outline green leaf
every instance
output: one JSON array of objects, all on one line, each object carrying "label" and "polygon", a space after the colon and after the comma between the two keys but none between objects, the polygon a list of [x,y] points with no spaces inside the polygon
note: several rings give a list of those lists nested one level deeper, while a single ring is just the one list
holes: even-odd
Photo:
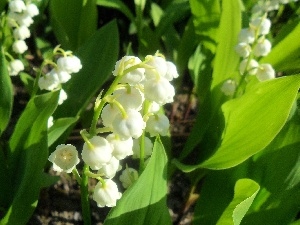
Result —
[{"label": "green leaf", "polygon": [[89,1],[81,0],[74,1],[72,0],[63,0],[65,1],[57,0],[50,0],[50,13],[51,23],[53,27],[53,30],[59,42],[62,46],[68,50],[75,50],[79,47],[96,31],[97,25],[97,17],[96,0],[87,0]]},{"label": "green leaf", "polygon": [[134,16],[128,7],[122,2],[124,1],[116,0],[98,0],[96,1],[97,5],[98,5],[102,6],[116,9],[123,13],[131,22],[133,22],[135,21],[135,17]]},{"label": "green leaf", "polygon": [[31,95],[32,89],[33,91],[34,82],[34,78],[30,75],[24,72],[20,72],[20,75],[19,73],[20,78],[23,83],[25,88],[30,95]]},{"label": "green leaf", "polygon": [[81,60],[83,67],[78,73],[73,75],[71,79],[63,88],[66,92],[69,98],[64,103],[57,108],[54,118],[75,117],[79,115],[83,111],[90,101],[90,100],[100,88],[111,74],[111,73],[117,60],[119,48],[119,43],[117,26],[115,20],[100,29],[75,53]]},{"label": "green leaf", "polygon": [[105,221],[103,225],[128,225],[132,224],[137,225],[142,225],[146,224],[153,225],[159,225],[163,224],[166,225],[171,224],[170,216],[166,205],[167,185],[167,159],[164,148],[159,138],[157,138],[154,144],[153,153],[149,162],[146,168],[137,181],[126,191],[118,202],[116,207],[112,209]]},{"label": "green leaf", "polygon": [[54,121],[54,122],[53,126],[51,126],[48,132],[48,145],[49,147],[70,127],[75,123],[77,122],[78,118],[76,117],[73,117],[69,118],[60,118]]},{"label": "green leaf", "polygon": [[273,47],[271,52],[260,60],[260,63],[269,63],[278,71],[282,71],[299,68],[299,65],[295,64],[295,60],[299,59],[300,55],[300,44],[299,40],[300,32],[300,23],[298,23],[298,25],[290,32],[289,32],[287,36],[276,45]]},{"label": "green leaf", "polygon": [[[287,120],[298,91],[300,84],[300,75],[294,76],[284,77],[264,82],[259,83],[240,98],[231,100],[225,103],[222,107],[225,118],[225,128],[223,132],[222,142],[214,154],[205,161],[198,165],[184,165],[174,159],[174,163],[181,169],[186,172],[192,171],[197,168],[222,169],[229,168],[237,165],[263,149],[272,141],[282,128]],[[278,90],[286,90],[279,95]]]},{"label": "green leaf", "polygon": [[250,207],[252,203],[260,188],[258,184],[254,181],[250,179],[241,179],[236,182],[236,184],[234,190],[234,197],[226,209],[223,213],[220,219],[218,220],[217,225],[239,225]]},{"label": "green leaf", "polygon": [[47,134],[47,123],[48,119],[55,109],[57,104],[59,92],[57,91],[37,96],[30,100],[17,123],[13,134],[9,142],[10,147],[9,162],[9,169],[11,182],[11,193],[13,197],[11,204],[0,223],[4,225],[26,224],[28,219],[31,217],[37,202],[39,195],[40,188],[45,185],[44,178],[43,169],[47,160],[48,155]]},{"label": "green leaf", "polygon": [[10,76],[9,76],[3,49],[1,45],[0,46],[0,97],[0,125],[0,136],[6,128],[10,119],[11,114],[12,110],[13,100],[13,91]]}]

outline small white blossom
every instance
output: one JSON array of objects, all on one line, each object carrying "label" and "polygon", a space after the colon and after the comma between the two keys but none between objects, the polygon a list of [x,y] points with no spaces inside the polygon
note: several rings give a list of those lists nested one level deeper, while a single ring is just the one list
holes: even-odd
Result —
[{"label": "small white blossom", "polygon": [[60,172],[63,172],[70,173],[80,161],[78,157],[78,153],[75,147],[75,146],[69,144],[65,145],[63,144],[57,146],[55,151],[49,156],[48,160],[53,163],[53,170]]},{"label": "small white blossom", "polygon": [[27,26],[21,25],[23,26],[18,27],[13,30],[13,35],[15,39],[25,40],[25,39],[30,37],[31,33],[30,35],[30,31]]},{"label": "small white blossom", "polygon": [[26,6],[26,12],[29,16],[33,17],[38,15],[39,14],[39,10],[37,6],[35,4],[31,3],[27,5]]},{"label": "small white blossom", "polygon": [[52,69],[54,70],[53,72],[57,73],[57,75],[59,79],[60,83],[65,83],[71,79],[71,75],[67,72],[62,70],[56,69]]},{"label": "small white blossom", "polygon": [[58,101],[58,105],[61,105],[67,98],[67,93],[62,89],[61,88]]},{"label": "small white blossom", "polygon": [[159,111],[161,106],[157,103],[153,101],[152,103],[151,101],[151,104],[148,110],[149,113],[155,113]]},{"label": "small white blossom", "polygon": [[16,53],[23,54],[28,48],[28,47],[25,42],[24,40],[17,40],[13,43],[12,47],[14,52]]},{"label": "small white blossom", "polygon": [[[151,140],[147,137],[145,137],[144,142],[144,156],[145,158],[149,157],[152,153],[153,149],[153,144]],[[133,158],[140,158],[140,140],[138,139],[134,139],[133,142]]]},{"label": "small white blossom", "polygon": [[132,168],[127,168],[123,170],[122,173],[119,178],[122,183],[122,186],[127,189],[130,186],[138,179],[138,174],[137,170],[136,170]]},{"label": "small white blossom", "polygon": [[21,60],[17,59],[14,60],[9,63],[8,70],[10,76],[15,76],[19,74],[19,72],[23,71],[24,69],[24,65]]},{"label": "small white blossom", "polygon": [[144,99],[144,95],[137,89],[133,87],[128,87],[130,88],[126,88],[115,90],[113,94],[118,102],[125,108],[123,109],[133,109],[138,111],[141,110]]},{"label": "small white blossom", "polygon": [[130,109],[128,109],[126,119],[125,117],[124,119],[122,114],[117,114],[114,119],[112,123],[113,131],[116,134],[122,139],[127,139],[131,137],[134,138],[139,138],[142,134],[145,127],[145,123],[143,120],[142,116],[138,111]]},{"label": "small white blossom", "polygon": [[263,81],[273,79],[275,78],[275,72],[273,68],[270,64],[262,64],[258,67],[256,75],[259,81]]},{"label": "small white blossom", "polygon": [[42,90],[46,90],[51,91],[57,88],[59,85],[60,84],[59,79],[56,73],[52,71],[50,71],[50,72],[43,76],[39,78],[38,83],[39,88]]},{"label": "small white blossom", "polygon": [[115,175],[118,170],[119,170],[120,166],[119,160],[114,157],[112,157],[110,161],[106,164],[105,164],[99,169],[97,173],[110,179],[112,179]]},{"label": "small white blossom", "polygon": [[240,32],[238,36],[238,39],[239,43],[246,43],[250,44],[254,42],[255,38],[255,33],[253,29],[249,28],[243,28]]},{"label": "small white blossom", "polygon": [[173,86],[166,78],[162,77],[158,78],[160,79],[153,78],[155,79],[150,79],[145,81],[144,86],[144,92],[145,98],[151,101],[154,101],[161,105],[163,105],[167,103],[173,102],[173,98],[175,94],[175,90]]},{"label": "small white blossom", "polygon": [[228,80],[226,80],[223,84],[221,88],[221,91],[227,96],[232,96],[234,93],[236,89],[236,82],[230,79]]},{"label": "small white blossom", "polygon": [[29,27],[34,22],[31,16],[25,12],[26,13],[24,13],[17,15],[16,19],[17,19],[18,24],[22,26],[23,25]]},{"label": "small white blossom", "polygon": [[250,27],[251,27],[256,30],[258,30],[258,34],[261,35],[265,35],[269,33],[271,25],[271,21],[267,18],[263,17],[259,17],[257,18],[256,18],[250,22]]},{"label": "small white blossom", "polygon": [[170,125],[169,120],[164,114],[158,114],[150,116],[146,123],[146,127],[145,130],[150,133],[150,135],[151,137],[159,135],[164,136],[165,136],[168,134]]},{"label": "small white blossom", "polygon": [[150,68],[146,68],[145,73],[147,79],[157,78],[166,76],[168,70],[168,66],[165,59],[163,57],[159,56],[148,55],[144,58],[146,59],[146,64],[151,67]]},{"label": "small white blossom", "polygon": [[93,199],[97,202],[97,206],[100,207],[106,207],[104,206],[111,207],[116,206],[116,204],[117,200],[121,198],[122,195],[118,190],[117,184],[113,181],[109,179],[106,179],[104,180],[105,184],[103,184],[100,182],[99,181],[95,187],[93,195]]},{"label": "small white blossom", "polygon": [[242,43],[237,43],[239,44],[235,46],[235,50],[239,56],[243,57],[244,58],[248,57],[250,54],[251,50],[251,46],[249,44],[241,42]]},{"label": "small white blossom", "polygon": [[124,72],[124,70],[129,69],[129,68],[138,64],[142,62],[141,61],[138,57],[132,56],[124,56],[121,60],[117,61],[115,67],[114,71],[112,72],[114,76],[122,75],[124,76],[122,77],[120,82],[123,83],[127,83],[133,85],[139,83],[144,79],[145,75],[144,76],[145,70],[144,68],[138,68],[131,71],[123,75]]},{"label": "small white blossom", "polygon": [[26,9],[26,7],[24,1],[20,0],[13,0],[9,2],[9,9],[11,12],[20,13],[24,10]]},{"label": "small white blossom", "polygon": [[166,62],[167,68],[167,73],[166,71],[165,77],[168,81],[172,81],[174,78],[178,78],[179,76],[178,71],[177,73],[177,69],[175,65],[175,64],[169,61]]},{"label": "small white blossom", "polygon": [[253,52],[256,57],[264,56],[268,55],[271,50],[272,44],[271,46],[271,42],[263,37],[259,39],[257,43],[253,49]]},{"label": "small white blossom", "polygon": [[116,115],[119,114],[120,114],[120,112],[117,106],[115,106],[112,104],[106,104],[102,110],[101,115],[102,122],[105,127],[112,127],[112,123],[115,118]]},{"label": "small white blossom", "polygon": [[112,154],[112,148],[108,141],[105,138],[97,136],[95,136],[90,139],[89,140],[90,144],[84,143],[82,153],[81,152],[83,161],[92,169],[95,170],[101,169],[100,168],[111,160]]},{"label": "small white blossom", "polygon": [[[248,62],[248,58],[245,59],[240,62],[240,67],[239,67],[241,75],[242,74],[243,74],[247,72],[248,73],[251,75],[255,75],[257,71],[257,68],[259,65],[257,61],[253,59],[251,59],[249,63]],[[246,67],[246,65],[247,66],[247,70]],[[248,67],[247,65],[248,64]]]},{"label": "small white blossom", "polygon": [[51,116],[48,118],[47,125],[48,129],[53,126],[54,123],[53,122],[54,119],[53,116]]},{"label": "small white blossom", "polygon": [[131,137],[124,139],[121,140],[118,136],[113,133],[111,134],[109,134],[106,138],[107,140],[111,145],[113,149],[112,155],[119,160],[123,159],[128,156],[133,154],[132,147],[133,149],[133,141]]},{"label": "small white blossom", "polygon": [[70,74],[79,72],[79,71],[82,67],[82,66],[81,62],[79,58],[75,56],[68,56],[64,57],[60,57],[57,61],[57,65],[59,70],[65,71]]}]

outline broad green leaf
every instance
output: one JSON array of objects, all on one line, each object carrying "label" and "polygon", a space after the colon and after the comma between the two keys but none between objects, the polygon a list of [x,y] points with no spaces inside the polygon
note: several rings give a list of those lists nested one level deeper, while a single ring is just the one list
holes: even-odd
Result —
[{"label": "broad green leaf", "polygon": [[[237,165],[263,149],[271,142],[283,127],[289,115],[289,113],[295,100],[300,84],[300,75],[285,77],[259,83],[240,98],[231,100],[225,103],[222,107],[225,119],[225,128],[220,145],[212,156],[205,161],[198,165],[184,165],[175,160],[173,161],[181,170],[188,172],[197,168],[220,169],[230,168]],[[285,90],[279,96],[278,90]]]},{"label": "broad green leaf", "polygon": [[134,22],[135,18],[134,16],[128,7],[122,2],[124,1],[116,0],[97,0],[96,3],[101,6],[113,8],[118,10],[124,14],[131,22]]},{"label": "broad green leaf", "polygon": [[262,58],[260,61],[262,63],[270,63],[277,71],[281,71],[300,68],[299,67],[299,66],[293,62],[296,60],[300,57],[300,44],[299,40],[300,32],[300,23],[298,23],[298,25],[283,39],[276,45],[272,48],[272,50],[267,56]]},{"label": "broad green leaf", "polygon": [[4,51],[1,45],[0,46],[0,119],[0,137],[3,132],[7,126],[11,116],[13,101],[13,93],[11,81],[6,64],[5,56],[4,55]]},{"label": "broad green leaf", "polygon": [[60,118],[54,121],[54,122],[53,126],[51,126],[48,132],[48,145],[49,147],[70,127],[76,122],[77,122],[78,118],[74,117],[70,117],[72,118]]},{"label": "broad green leaf", "polygon": [[77,74],[72,75],[71,80],[62,88],[66,91],[68,98],[64,103],[57,108],[54,118],[75,117],[83,111],[90,101],[90,100],[101,87],[110,75],[117,60],[119,43],[117,26],[115,21],[103,27],[99,30],[75,53],[81,60],[83,67]]},{"label": "broad green leaf", "polygon": [[218,220],[217,225],[239,225],[250,207],[252,203],[260,188],[258,184],[254,181],[250,179],[241,179],[236,182],[236,184],[234,188],[234,197],[226,209],[223,213],[220,219]]},{"label": "broad green leaf", "polygon": [[48,119],[55,109],[58,101],[58,92],[51,92],[46,94],[34,97],[28,103],[17,123],[13,134],[9,142],[10,147],[9,164],[9,168],[11,183],[11,191],[13,198],[10,206],[0,223],[4,225],[19,225],[26,224],[28,220],[33,212],[37,202],[39,195],[40,188],[44,186],[45,182],[43,180],[44,178],[43,169],[47,160],[48,155],[47,134],[47,123]]},{"label": "broad green leaf", "polygon": [[0,182],[0,193],[7,193],[5,194],[0,194],[0,213],[3,214],[2,210],[8,208],[11,198],[10,192],[11,186],[8,167],[7,162],[7,158],[5,154],[5,149],[3,145],[1,143],[0,146],[0,166],[1,164],[0,171],[0,180],[3,181],[7,181],[5,182]]},{"label": "broad green leaf", "polygon": [[[211,86],[211,91],[217,86],[221,84],[226,80],[232,77],[232,75],[236,72],[239,61],[239,57],[234,50],[234,46],[237,44],[237,40],[238,34],[241,29],[241,11],[240,7],[239,0],[230,0],[226,1],[222,1],[222,11],[220,23],[220,27],[218,33],[218,45],[217,47],[215,61],[213,65],[213,78]],[[221,92],[218,93],[222,94]]]},{"label": "broad green leaf", "polygon": [[190,0],[190,6],[193,17],[193,20],[196,34],[200,35],[202,39],[202,43],[209,49],[213,52],[215,52],[215,47],[217,40],[217,33],[219,25],[220,20],[221,10],[220,1],[218,0]]},{"label": "broad green leaf", "polygon": [[166,205],[167,185],[167,159],[164,148],[159,138],[157,138],[154,144],[153,153],[147,166],[137,181],[127,190],[126,190],[121,199],[117,202],[117,206],[112,209],[105,221],[103,225],[142,225],[146,224],[153,225],[166,225],[171,224],[170,216]]},{"label": "broad green leaf", "polygon": [[50,0],[50,13],[51,23],[53,27],[53,30],[58,40],[62,45],[62,47],[68,50],[75,50],[83,44],[96,31],[97,23],[97,17],[96,0],[87,0],[89,1],[81,0],[74,1],[72,0],[63,0],[65,1],[57,0]]}]

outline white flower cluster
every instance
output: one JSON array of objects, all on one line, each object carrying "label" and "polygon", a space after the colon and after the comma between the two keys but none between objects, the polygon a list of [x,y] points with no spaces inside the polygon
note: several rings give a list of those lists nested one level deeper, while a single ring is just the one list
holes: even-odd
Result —
[{"label": "white flower cluster", "polygon": [[[62,51],[65,53],[63,57],[58,58],[57,62],[51,64],[55,66],[54,67],[51,71],[44,75],[40,77],[38,81],[38,85],[41,90],[45,90],[52,91],[61,88],[61,83],[62,84],[65,83],[70,80],[72,72],[73,73],[77,73],[82,67],[82,65],[80,59],[72,54],[70,51],[65,51],[67,52]],[[67,96],[66,92],[62,89],[60,91],[60,92],[58,104],[62,104],[65,99],[66,101],[67,97]]]},{"label": "white flower cluster", "polygon": [[8,23],[13,29],[13,36],[15,40],[12,46],[12,48],[14,52],[19,54],[23,54],[28,48],[24,40],[30,37],[31,33],[30,32],[29,27],[33,22],[33,17],[38,15],[39,14],[39,10],[36,5],[32,3],[29,1],[24,2],[23,0],[11,0],[9,3],[9,12],[7,16]]},{"label": "white flower cluster", "polygon": [[[134,56],[126,56],[117,62],[114,69],[113,74],[116,78],[109,90],[112,90],[101,99],[96,100],[95,108],[102,106],[101,118],[104,128],[98,128],[111,133],[104,137],[97,135],[88,138],[88,135],[83,135],[85,142],[81,153],[83,161],[88,165],[91,170],[96,170],[99,181],[94,190],[93,198],[99,207],[107,206],[111,207],[116,205],[116,201],[122,196],[116,184],[112,179],[120,169],[120,160],[132,155],[135,158],[141,158],[141,144],[143,144],[143,158],[145,159],[151,155],[153,146],[151,139],[145,136],[145,132],[149,133],[150,137],[158,135],[167,135],[169,128],[169,121],[167,117],[159,111],[164,104],[172,102],[175,94],[175,90],[170,81],[179,76],[176,67],[172,62],[166,61],[161,54],[157,53],[154,55],[148,55],[143,62],[138,58]],[[127,188],[138,179],[138,172],[132,168],[127,167],[122,172],[120,178],[123,187]],[[54,168],[60,167],[59,171],[69,172],[72,167],[68,166],[60,166],[56,163]],[[65,161],[66,157],[66,153],[60,154],[58,150],[53,153],[57,157],[64,157],[59,162]],[[54,163],[53,156],[48,159]],[[77,159],[73,159],[75,167]]]},{"label": "white flower cluster", "polygon": [[[272,66],[273,65],[267,63],[261,64],[257,63],[257,59],[261,57],[267,56],[271,50],[272,46],[271,42],[267,39],[266,35],[270,32],[271,25],[271,21],[267,17],[267,13],[271,11],[279,9],[280,4],[285,4],[298,1],[299,0],[261,0],[256,3],[252,9],[252,14],[251,19],[249,23],[249,27],[242,29],[239,34],[238,39],[239,43],[236,45],[235,49],[237,53],[242,59],[239,66],[239,70],[242,75],[255,75],[259,81],[263,81],[275,78],[275,71]],[[235,93],[236,85],[235,81],[230,79],[224,82],[221,88],[221,90],[225,95],[230,96]]]}]

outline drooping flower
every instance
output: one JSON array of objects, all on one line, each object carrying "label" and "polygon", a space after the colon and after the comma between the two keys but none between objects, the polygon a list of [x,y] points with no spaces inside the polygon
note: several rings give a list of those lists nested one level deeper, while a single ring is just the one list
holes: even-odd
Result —
[{"label": "drooping flower", "polygon": [[136,170],[132,168],[127,168],[123,170],[122,173],[119,178],[122,183],[122,186],[127,189],[130,186],[138,179],[138,174],[137,170]]},{"label": "drooping flower", "polygon": [[111,179],[115,176],[116,172],[118,171],[120,167],[120,163],[118,159],[114,157],[112,157],[110,161],[106,164],[105,164],[98,170],[97,174],[99,174],[108,178]]},{"label": "drooping flower", "polygon": [[59,70],[65,71],[70,74],[79,72],[79,71],[82,67],[82,65],[80,60],[77,56],[71,55],[73,56],[60,57],[57,61],[57,65]]},{"label": "drooping flower", "polygon": [[15,53],[22,54],[28,49],[28,47],[25,42],[24,40],[17,40],[13,43],[12,48]]},{"label": "drooping flower", "polygon": [[256,77],[257,77],[259,81],[264,81],[268,80],[276,78],[275,77],[275,72],[273,68],[270,64],[260,64],[257,70]]},{"label": "drooping flower", "polygon": [[113,149],[112,155],[119,160],[121,160],[128,156],[133,154],[132,148],[133,146],[133,141],[131,137],[130,137],[126,139],[121,139],[116,135],[113,132],[106,137],[107,140],[111,145]]},{"label": "drooping flower", "polygon": [[65,145],[63,144],[57,146],[55,151],[49,156],[48,160],[53,163],[53,170],[60,172],[63,172],[70,173],[80,161],[78,157],[78,153],[74,145],[69,144]]},{"label": "drooping flower", "polygon": [[8,67],[9,75],[11,76],[15,76],[19,74],[19,72],[23,71],[24,69],[24,65],[21,60],[17,59],[14,60],[13,60],[9,63]]},{"label": "drooping flower", "polygon": [[159,135],[164,136],[165,136],[168,134],[170,125],[169,120],[164,114],[158,114],[150,116],[146,123],[146,127],[145,130],[150,133],[150,135],[151,137]]},{"label": "drooping flower", "polygon": [[104,179],[104,183],[100,182],[98,182],[94,189],[93,198],[97,203],[98,207],[103,207],[107,206],[108,207],[112,207],[116,206],[116,204],[117,200],[121,198],[122,195],[118,190],[117,184],[113,181],[109,179]]}]

